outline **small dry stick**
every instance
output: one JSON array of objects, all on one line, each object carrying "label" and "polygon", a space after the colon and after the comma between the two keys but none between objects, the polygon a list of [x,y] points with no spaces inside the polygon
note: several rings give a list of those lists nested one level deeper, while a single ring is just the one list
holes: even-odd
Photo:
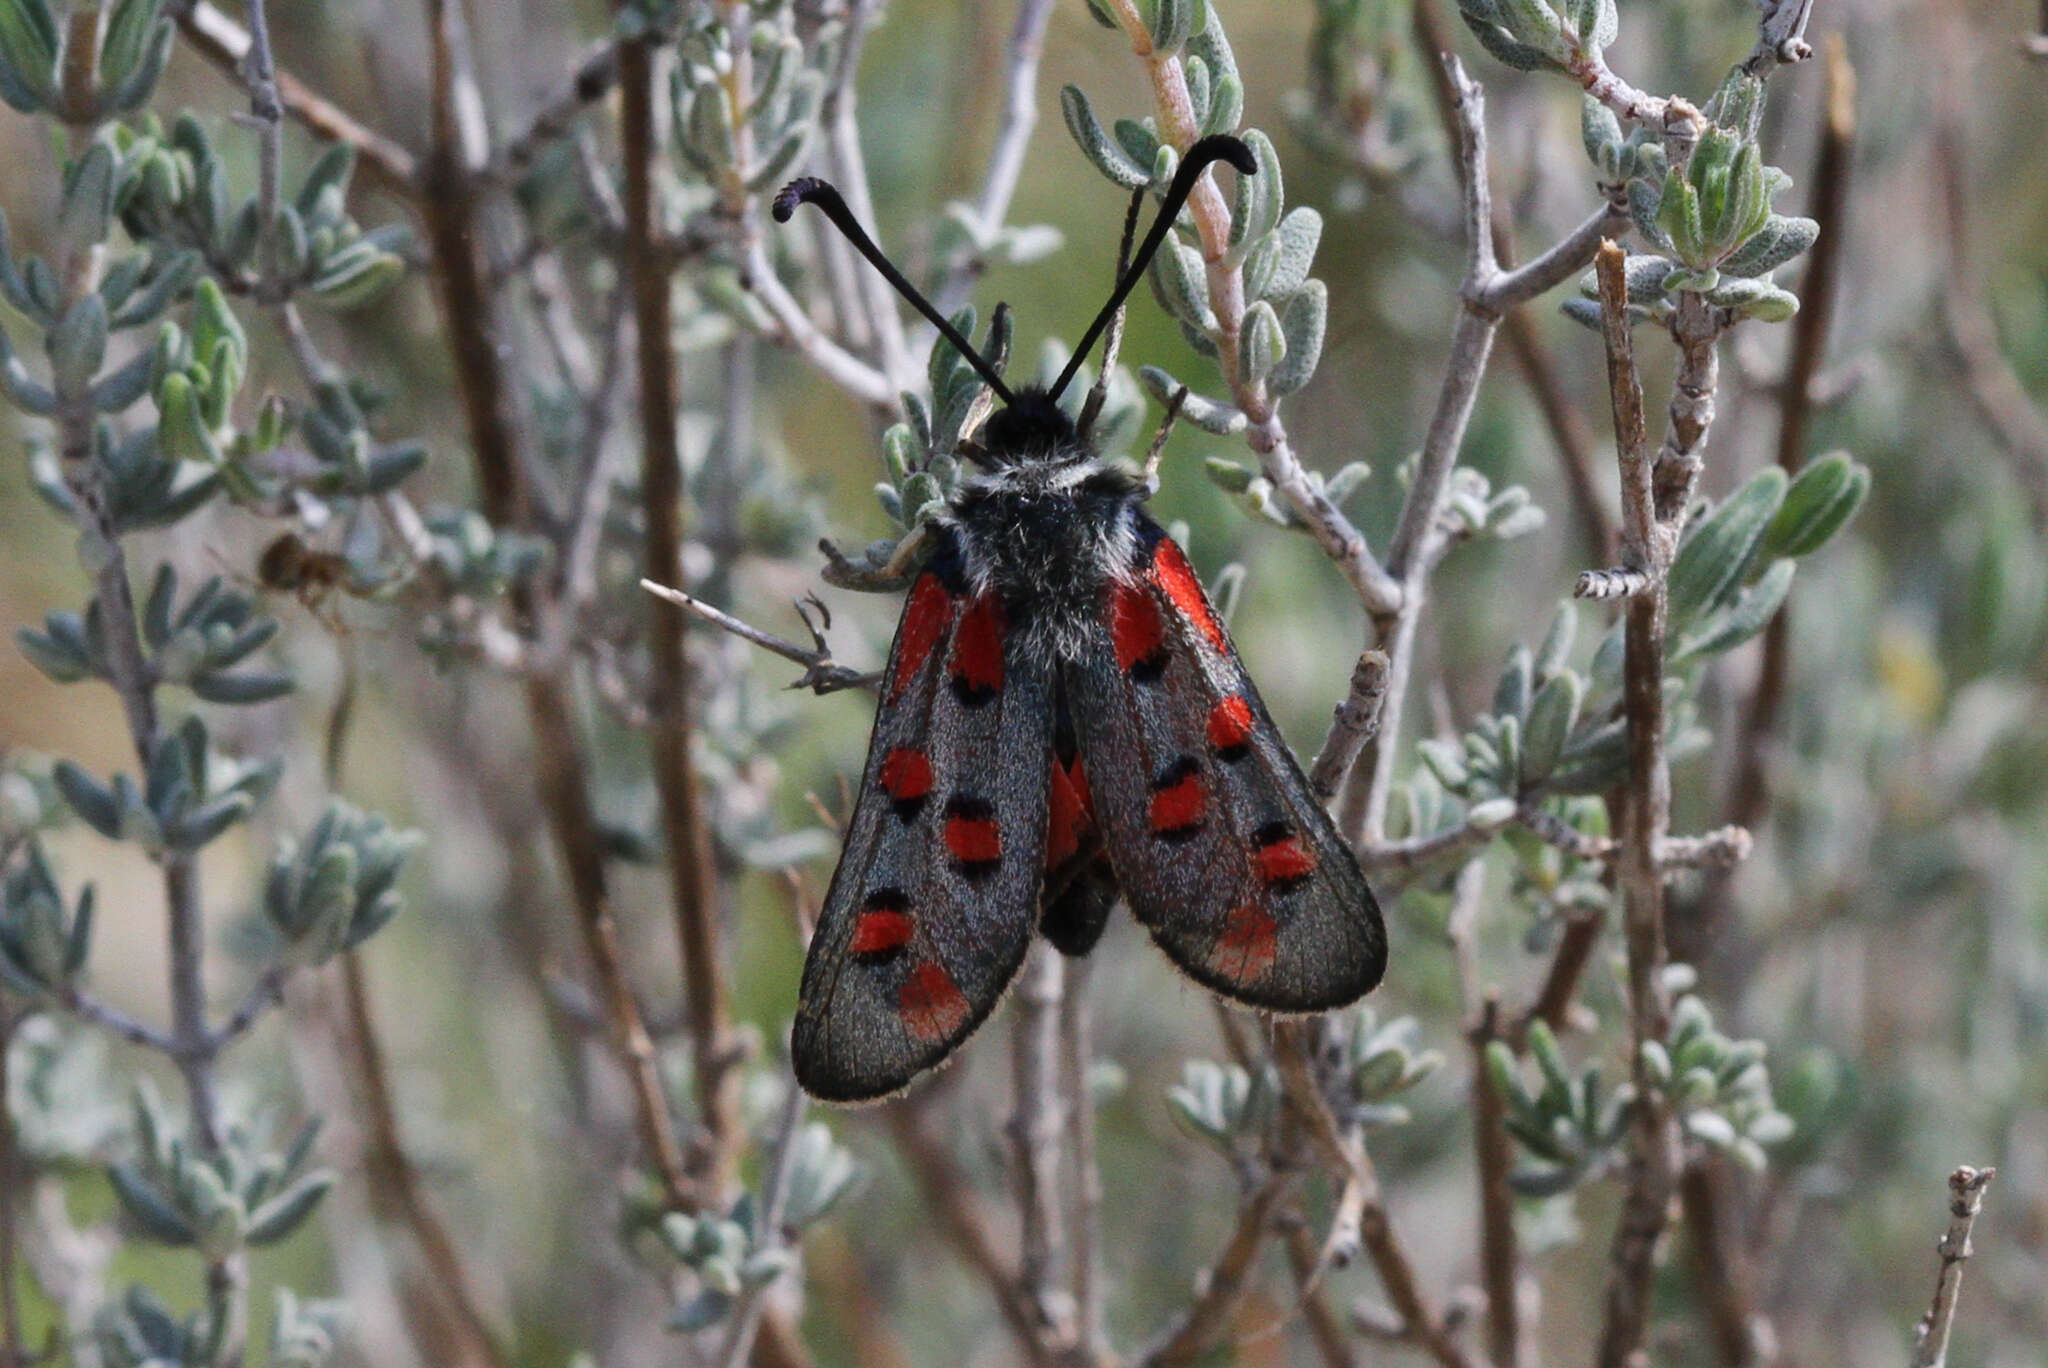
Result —
[{"label": "small dry stick", "polygon": [[1932,1303],[1917,1327],[1910,1368],[1944,1368],[1952,1326],[1960,1294],[1963,1265],[1974,1253],[1970,1237],[1987,1187],[1997,1169],[1960,1166],[1948,1177],[1950,1222],[1938,1245],[1941,1264]]},{"label": "small dry stick", "polygon": [[[652,672],[650,757],[669,868],[671,902],[691,1044],[696,1098],[706,1142],[696,1167],[712,1198],[721,1201],[737,1179],[739,1152],[746,1141],[736,1067],[743,1056],[734,1039],[725,952],[726,931],[713,841],[696,770],[697,746],[692,707],[697,680],[685,649],[682,619],[657,614],[647,636]],[[672,284],[662,250],[661,188],[657,164],[664,156],[656,113],[663,88],[656,75],[656,43],[644,36],[621,46],[618,65],[627,231],[623,251],[635,326],[645,563],[649,576],[675,577],[680,574],[684,505],[681,443],[676,421],[682,377],[675,347]],[[731,78],[744,88],[744,66]]]},{"label": "small dry stick", "polygon": [[1325,743],[1309,774],[1311,789],[1326,803],[1334,797],[1344,776],[1349,773],[1361,750],[1377,732],[1390,671],[1390,659],[1385,651],[1375,648],[1363,652],[1355,665],[1347,697],[1337,705]]},{"label": "small dry stick", "polygon": [[[1679,1141],[1672,1111],[1645,1073],[1643,1045],[1668,1035],[1668,1009],[1663,990],[1665,890],[1657,849],[1669,819],[1670,779],[1664,747],[1663,646],[1667,602],[1664,575],[1675,547],[1685,499],[1657,500],[1627,313],[1624,251],[1608,242],[1596,256],[1623,494],[1622,562],[1646,575],[1645,589],[1627,599],[1624,697],[1629,743],[1628,775],[1618,803],[1622,831],[1617,872],[1622,895],[1631,1058],[1640,1101],[1634,1111],[1625,1196],[1612,1240],[1605,1314],[1596,1361],[1600,1368],[1626,1368],[1638,1358],[1649,1318],[1654,1262],[1679,1168]],[[1666,448],[1694,473],[1706,424],[1680,429],[1681,401],[1688,416],[1711,412],[1711,399],[1688,395],[1684,372],[1672,402],[1673,431]]]},{"label": "small dry stick", "polygon": [[790,687],[809,688],[820,695],[848,688],[874,689],[879,682],[879,674],[856,671],[833,661],[817,628],[811,627],[815,648],[807,649],[755,627],[680,590],[642,578],[641,587],[653,595],[686,610],[740,638],[806,667],[806,673]]},{"label": "small dry stick", "polygon": [[[285,71],[275,73],[275,84],[284,112],[318,136],[349,145],[383,187],[409,199],[418,192],[416,159],[403,147],[371,129]],[[187,42],[205,59],[245,85],[250,83],[242,67],[252,48],[251,35],[216,6],[203,0],[181,10],[178,18]]]},{"label": "small dry stick", "polygon": [[1165,1339],[1137,1361],[1143,1368],[1176,1368],[1197,1362],[1215,1344],[1244,1294],[1251,1268],[1273,1230],[1279,1210],[1292,1189],[1295,1174],[1283,1171],[1270,1174],[1242,1203],[1234,1229],[1217,1260],[1206,1272],[1203,1290]]},{"label": "small dry stick", "polygon": [[1498,995],[1488,994],[1467,1036],[1474,1057],[1472,1086],[1474,1141],[1479,1173],[1481,1258],[1487,1305],[1488,1352],[1496,1368],[1517,1368],[1523,1358],[1519,1300],[1520,1254],[1514,1222],[1514,1197],[1508,1181],[1514,1151],[1505,1126],[1505,1103],[1486,1063],[1487,1046],[1502,1035]]},{"label": "small dry stick", "polygon": [[971,1181],[946,1145],[925,1126],[922,1115],[931,1105],[932,1095],[882,1108],[882,1118],[943,1237],[990,1289],[1005,1324],[1029,1363],[1041,1354],[1035,1311],[1016,1274],[1009,1268],[999,1240],[973,1193]]},{"label": "small dry stick", "polygon": [[[783,1218],[794,1176],[796,1147],[808,1099],[793,1080],[788,1085],[776,1129],[765,1178],[758,1250],[763,1253],[773,1252],[784,1244]],[[718,1368],[736,1368],[748,1361],[761,1321],[765,1298],[774,1284],[772,1280],[743,1289],[716,1360]]]},{"label": "small dry stick", "polygon": [[[17,1278],[17,1199],[27,1186],[26,1172],[19,1172],[12,1116],[5,1101],[8,1097],[8,1057],[14,1031],[27,1019],[25,1015],[9,1015],[0,1007],[0,1368],[11,1368],[29,1363]],[[4,867],[6,860],[0,857],[0,867]]]},{"label": "small dry stick", "polygon": [[1070,1281],[1075,1307],[1077,1347],[1083,1361],[1100,1364],[1110,1359],[1104,1332],[1104,1293],[1101,1264],[1101,1209],[1104,1191],[1096,1156],[1094,1104],[1088,1077],[1093,1056],[1092,1026],[1086,992],[1090,961],[1081,957],[1065,964],[1066,982],[1060,1017],[1061,1086],[1065,1096],[1068,1156],[1072,1173],[1069,1181]]},{"label": "small dry stick", "polygon": [[1423,1291],[1413,1263],[1384,1206],[1376,1171],[1363,1145],[1343,1133],[1317,1084],[1299,1025],[1284,1022],[1274,1028],[1274,1054],[1288,1103],[1304,1126],[1312,1144],[1335,1178],[1346,1184],[1346,1197],[1357,1202],[1359,1240],[1378,1274],[1388,1300],[1401,1322],[1396,1338],[1412,1344],[1444,1368],[1472,1368],[1473,1361],[1451,1333],[1449,1323]]},{"label": "small dry stick", "polygon": [[1009,1123],[1021,1220],[1021,1283],[1035,1315],[1037,1337],[1042,1344],[1066,1346],[1074,1341],[1074,1306],[1062,1283],[1066,1256],[1066,1222],[1061,1187],[1062,1094],[1059,1085],[1059,1013],[1065,990],[1063,958],[1046,945],[1037,945],[1023,975],[1017,1013],[1014,1019],[1013,1055],[1015,1110]]}]

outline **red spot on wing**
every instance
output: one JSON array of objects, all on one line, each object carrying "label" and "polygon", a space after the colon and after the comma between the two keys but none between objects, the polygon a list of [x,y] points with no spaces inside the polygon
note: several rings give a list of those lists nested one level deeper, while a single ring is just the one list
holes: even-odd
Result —
[{"label": "red spot on wing", "polygon": [[912,748],[898,747],[887,753],[880,770],[879,782],[892,799],[898,803],[916,801],[928,793],[932,784],[932,769],[928,758],[921,752]]},{"label": "red spot on wing", "polygon": [[1210,963],[1217,972],[1234,981],[1243,982],[1256,978],[1270,968],[1276,958],[1278,924],[1271,915],[1256,905],[1246,904],[1235,909],[1228,915],[1223,932],[1212,951]]},{"label": "red spot on wing", "polygon": [[1001,853],[1001,841],[998,825],[992,816],[978,816],[955,812],[948,816],[944,830],[944,839],[948,849],[955,858],[965,864],[981,864],[999,860]]},{"label": "red spot on wing", "polygon": [[1126,672],[1156,656],[1163,646],[1164,628],[1157,607],[1145,591],[1117,582],[1111,587],[1109,615],[1112,640],[1119,667]]},{"label": "red spot on wing", "polygon": [[1092,829],[1093,822],[1090,797],[1079,757],[1070,765],[1063,765],[1055,758],[1052,763],[1045,865],[1047,869],[1056,868],[1077,852],[1084,836]]},{"label": "red spot on wing", "polygon": [[900,697],[910,682],[922,669],[951,622],[953,601],[935,574],[926,572],[914,584],[898,635],[897,662],[889,684],[888,697],[892,701]]},{"label": "red spot on wing", "polygon": [[1162,538],[1155,548],[1152,566],[1153,578],[1183,616],[1195,625],[1218,651],[1227,653],[1229,648],[1220,623],[1210,608],[1192,568],[1182,551],[1171,538]]},{"label": "red spot on wing", "polygon": [[1238,750],[1249,742],[1253,727],[1253,716],[1247,700],[1239,695],[1232,695],[1220,701],[1212,708],[1207,721],[1207,734],[1210,745],[1218,752],[1228,752]]},{"label": "red spot on wing", "polygon": [[1270,885],[1292,883],[1308,876],[1316,866],[1313,855],[1303,847],[1298,837],[1288,835],[1257,848],[1254,853],[1255,868],[1262,881]]},{"label": "red spot on wing", "polygon": [[848,945],[848,952],[855,955],[875,955],[897,950],[909,942],[912,934],[911,920],[901,911],[887,908],[862,911]]},{"label": "red spot on wing", "polygon": [[1198,826],[1203,819],[1206,805],[1206,791],[1198,772],[1189,769],[1154,791],[1151,796],[1149,810],[1149,824],[1156,834],[1165,835],[1186,831]]},{"label": "red spot on wing", "polygon": [[972,602],[962,617],[954,642],[953,671],[956,684],[965,694],[984,698],[1000,690],[1003,682],[1003,645],[1005,621],[1000,603],[994,595],[985,595]]},{"label": "red spot on wing", "polygon": [[970,1013],[969,1003],[949,973],[935,961],[924,960],[912,968],[899,991],[898,1008],[905,1027],[912,1036],[925,1041],[938,1041],[949,1037],[965,1023]]}]

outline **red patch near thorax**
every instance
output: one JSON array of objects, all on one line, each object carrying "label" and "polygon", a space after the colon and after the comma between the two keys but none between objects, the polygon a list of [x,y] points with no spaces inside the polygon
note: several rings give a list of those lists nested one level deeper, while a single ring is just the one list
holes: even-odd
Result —
[{"label": "red patch near thorax", "polygon": [[940,1041],[953,1034],[968,1019],[970,1009],[966,999],[953,979],[941,965],[927,959],[913,967],[899,990],[898,1008],[905,1027],[912,1036],[925,1041]]},{"label": "red patch near thorax", "polygon": [[882,953],[896,949],[908,943],[912,934],[911,920],[902,912],[888,909],[866,910],[860,915],[848,945],[848,952],[857,955]]},{"label": "red patch near thorax", "polygon": [[1149,820],[1154,833],[1168,833],[1192,827],[1202,820],[1206,802],[1206,791],[1198,773],[1189,773],[1172,784],[1153,793],[1150,800]]},{"label": "red patch near thorax", "polygon": [[1245,982],[1262,975],[1277,958],[1277,923],[1271,915],[1255,905],[1247,904],[1232,910],[1211,956],[1211,965],[1221,974],[1234,981]]},{"label": "red patch near thorax", "polygon": [[1207,735],[1211,746],[1218,751],[1233,751],[1249,742],[1253,726],[1253,717],[1247,700],[1241,696],[1233,695],[1223,699],[1212,708],[1207,721]]},{"label": "red patch near thorax", "polygon": [[922,670],[932,651],[944,635],[952,617],[952,599],[935,574],[925,573],[915,582],[898,632],[897,663],[889,684],[888,696],[891,702],[901,696],[911,680]]},{"label": "red patch near thorax", "polygon": [[1071,766],[1064,766],[1056,759],[1052,762],[1045,864],[1047,869],[1056,868],[1076,853],[1083,837],[1093,826],[1090,798],[1080,760],[1076,758]]},{"label": "red patch near thorax", "polygon": [[1128,673],[1136,664],[1155,655],[1163,645],[1164,631],[1157,607],[1145,591],[1117,582],[1111,589],[1109,618],[1112,640],[1119,667]]},{"label": "red patch near thorax", "polygon": [[954,643],[953,670],[957,678],[972,690],[998,691],[1002,687],[1004,672],[1003,658],[1004,618],[1000,603],[992,594],[973,600],[961,620]]},{"label": "red patch near thorax", "polygon": [[954,814],[948,817],[944,829],[944,839],[950,853],[961,862],[971,864],[993,861],[1000,858],[1002,848],[998,823],[992,818]]},{"label": "red patch near thorax", "polygon": [[1162,538],[1156,546],[1152,564],[1152,576],[1184,617],[1194,623],[1217,651],[1227,651],[1227,643],[1221,625],[1212,612],[1192,568],[1181,549],[1169,538]]}]

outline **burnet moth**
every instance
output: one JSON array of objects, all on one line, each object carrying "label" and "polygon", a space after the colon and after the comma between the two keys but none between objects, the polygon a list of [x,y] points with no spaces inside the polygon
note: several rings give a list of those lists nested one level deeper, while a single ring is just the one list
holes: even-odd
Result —
[{"label": "burnet moth", "polygon": [[928,536],[935,549],[913,580],[879,689],[879,704],[857,801],[804,968],[793,1035],[794,1074],[808,1093],[830,1102],[868,1101],[897,1092],[952,1053],[994,1009],[1025,958],[1034,927],[1069,956],[1092,949],[1119,894],[1173,962],[1201,985],[1266,1013],[1316,1013],[1352,1002],[1380,982],[1387,958],[1383,919],[1358,865],[1283,741],[1183,551],[1144,510],[1149,481],[1102,457],[1057,400],[1142,273],[1207,166],[1219,159],[1250,175],[1256,163],[1238,139],[1213,135],[1188,150],[1148,234],[1053,386],[1010,391],[1000,374],[881,254],[828,183],[801,178],[776,196],[773,217],[786,223],[801,202],[816,205],[975,368],[1001,404],[963,452],[981,469],[961,482]]}]

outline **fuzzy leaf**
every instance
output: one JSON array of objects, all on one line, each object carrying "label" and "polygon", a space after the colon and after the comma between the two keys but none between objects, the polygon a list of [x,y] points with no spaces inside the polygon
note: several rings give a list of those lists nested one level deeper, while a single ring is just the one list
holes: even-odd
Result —
[{"label": "fuzzy leaf", "polygon": [[1742,644],[1761,631],[1783,604],[1794,576],[1795,562],[1790,559],[1779,559],[1753,584],[1746,588],[1731,606],[1706,621],[1696,634],[1684,638],[1672,657],[1673,663],[1722,654]]},{"label": "fuzzy leaf", "polygon": [[109,1166],[109,1178],[124,1210],[148,1237],[160,1243],[176,1247],[190,1246],[196,1241],[196,1231],[187,1217],[168,1201],[162,1193],[134,1165],[118,1162]]},{"label": "fuzzy leaf", "polygon": [[1239,376],[1244,383],[1254,386],[1261,384],[1288,353],[1288,347],[1279,318],[1270,302],[1261,300],[1247,310],[1239,337]]},{"label": "fuzzy leaf", "polygon": [[1809,463],[1792,482],[1779,509],[1764,534],[1760,554],[1767,556],[1804,557],[1825,546],[1855,514],[1870,488],[1871,471],[1842,452],[1835,452]]},{"label": "fuzzy leaf", "polygon": [[1524,785],[1540,785],[1555,769],[1562,755],[1565,743],[1576,723],[1584,692],[1583,681],[1572,671],[1563,671],[1553,676],[1539,688],[1530,706],[1523,744],[1521,779]]},{"label": "fuzzy leaf", "polygon": [[[1226,401],[1206,397],[1190,391],[1183,401],[1179,416],[1206,431],[1219,435],[1232,435],[1243,430],[1248,420],[1242,412]],[[1158,367],[1144,366],[1139,369],[1139,381],[1149,395],[1163,406],[1182,385],[1173,376]]]},{"label": "fuzzy leaf", "polygon": [[295,1232],[310,1215],[336,1181],[336,1173],[324,1169],[308,1174],[251,1213],[245,1238],[248,1244],[259,1247],[277,1243]]},{"label": "fuzzy leaf", "polygon": [[1326,285],[1320,280],[1308,280],[1304,286],[1285,299],[1279,315],[1279,327],[1285,343],[1285,353],[1269,377],[1269,386],[1275,395],[1291,394],[1306,385],[1318,366],[1326,335],[1328,298]]},{"label": "fuzzy leaf", "polygon": [[1760,229],[1720,263],[1720,270],[1727,275],[1746,278],[1763,276],[1808,250],[1817,238],[1820,225],[1813,219],[1772,214]]},{"label": "fuzzy leaf", "polygon": [[1719,506],[1691,527],[1669,573],[1670,619],[1681,631],[1705,612],[1729,601],[1786,492],[1787,481],[1783,471],[1773,466],[1750,478]]},{"label": "fuzzy leaf", "polygon": [[1109,179],[1128,190],[1147,186],[1151,180],[1151,169],[1134,161],[1103,130],[1083,92],[1076,86],[1069,84],[1061,89],[1061,106],[1067,127],[1084,154]]},{"label": "fuzzy leaf", "polygon": [[1250,129],[1242,135],[1257,165],[1255,174],[1238,176],[1225,261],[1230,266],[1241,265],[1249,251],[1279,225],[1284,204],[1284,184],[1279,157],[1270,140],[1260,130]]}]

